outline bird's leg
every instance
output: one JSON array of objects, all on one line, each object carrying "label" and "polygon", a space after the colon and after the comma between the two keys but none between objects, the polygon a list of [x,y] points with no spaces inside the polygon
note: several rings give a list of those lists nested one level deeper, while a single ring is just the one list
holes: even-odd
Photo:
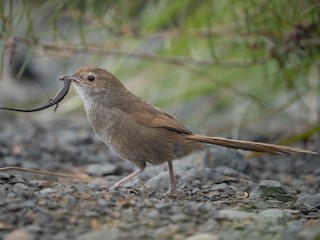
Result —
[{"label": "bird's leg", "polygon": [[170,178],[170,187],[168,191],[164,194],[165,196],[176,191],[176,180],[173,168],[172,161],[168,161],[168,165]]},{"label": "bird's leg", "polygon": [[142,166],[144,167],[141,167],[132,173],[122,179],[114,184],[113,186],[108,189],[110,190],[114,190],[118,189],[118,187],[125,183],[129,181],[133,178],[141,173],[145,169],[146,165]]}]

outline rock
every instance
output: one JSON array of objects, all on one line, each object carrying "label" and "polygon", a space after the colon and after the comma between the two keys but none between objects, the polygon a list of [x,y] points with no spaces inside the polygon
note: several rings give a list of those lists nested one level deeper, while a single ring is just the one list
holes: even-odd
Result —
[{"label": "rock", "polygon": [[245,179],[249,179],[250,178],[246,175],[236,171],[236,170],[233,169],[229,167],[225,166],[219,166],[215,168],[215,171],[223,175],[224,176],[238,177],[241,178]]},{"label": "rock", "polygon": [[232,149],[221,148],[217,147],[219,148],[211,148],[208,150],[204,160],[205,167],[216,168],[214,167],[222,166],[226,166],[243,173],[247,172],[249,168],[249,164],[240,153],[236,150]]},{"label": "rock", "polygon": [[32,208],[36,206],[36,204],[34,200],[32,199],[30,200],[28,200],[23,203],[23,206],[28,208]]},{"label": "rock", "polygon": [[299,232],[297,234],[295,238],[295,239],[302,240],[316,240],[320,239],[320,229],[319,227],[320,225],[319,216],[317,220],[312,219],[305,222],[303,229]]},{"label": "rock", "polygon": [[298,221],[292,221],[287,223],[287,227],[286,228],[281,234],[279,239],[297,239],[296,237],[298,233],[299,233],[304,230],[303,224],[304,226],[304,221],[300,220],[296,220]]},{"label": "rock", "polygon": [[14,184],[14,185],[12,189],[12,193],[13,191],[16,195],[20,196],[24,196],[24,194],[29,188],[26,184],[22,183],[18,183]]},{"label": "rock", "polygon": [[145,184],[146,187],[150,189],[156,190],[160,190],[165,188],[169,186],[170,182],[170,180],[167,172],[160,172],[160,173],[149,179]]},{"label": "rock", "polygon": [[274,220],[283,219],[284,217],[284,211],[280,209],[266,209],[258,213],[258,217],[261,217],[270,219]]},{"label": "rock", "polygon": [[56,192],[56,190],[52,188],[48,187],[46,188],[45,188],[39,191],[39,192],[41,195],[45,195],[50,194]]},{"label": "rock", "polygon": [[260,198],[267,199],[275,199],[279,201],[286,202],[295,200],[296,197],[292,194],[280,183],[276,181],[270,180],[264,180],[260,182],[258,186],[251,191],[248,198],[252,200]]},{"label": "rock", "polygon": [[222,184],[216,184],[212,185],[211,189],[209,190],[218,191],[222,191],[229,187],[228,184],[224,183],[220,183]]},{"label": "rock", "polygon": [[19,161],[16,157],[12,156],[7,156],[5,157],[4,157],[2,161],[5,163],[5,166],[14,166],[18,164],[19,162]]},{"label": "rock", "polygon": [[38,225],[30,225],[25,228],[29,231],[28,232],[36,233],[39,232],[39,234],[42,230],[42,228]]},{"label": "rock", "polygon": [[194,235],[190,237],[186,238],[186,240],[218,240],[219,238],[219,236],[217,235],[212,235],[208,233],[200,233],[195,235]]},{"label": "rock", "polygon": [[90,164],[87,168],[87,173],[93,176],[102,176],[114,174],[117,168],[115,165],[109,163],[107,164]]},{"label": "rock", "polygon": [[248,212],[237,210],[230,210],[226,209],[224,210],[220,210],[218,213],[218,217],[221,219],[226,219],[234,221],[235,220],[241,220],[251,218],[253,219],[255,215],[255,214]]},{"label": "rock", "polygon": [[146,215],[146,217],[153,219],[159,219],[159,215],[160,215],[158,211],[156,210],[153,210],[149,211]]},{"label": "rock", "polygon": [[117,229],[104,229],[106,230],[101,230],[89,232],[77,237],[78,240],[104,240],[106,239],[111,240],[122,239],[126,239],[124,238],[130,239],[130,235],[129,234],[125,234],[124,232]]},{"label": "rock", "polygon": [[302,205],[307,207],[320,208],[320,193],[313,195],[306,195],[298,198],[294,205],[295,207],[300,206]]},{"label": "rock", "polygon": [[34,239],[32,235],[29,234],[26,230],[22,229],[19,229],[15,230],[11,232],[6,235],[5,236],[3,240],[32,240]]},{"label": "rock", "polygon": [[301,197],[295,202],[294,207],[302,212],[305,216],[305,217],[310,218],[316,219],[320,218],[320,193],[313,195],[306,195]]},{"label": "rock", "polygon": [[4,173],[5,172],[0,172],[0,180],[8,180],[10,178],[10,174]]}]

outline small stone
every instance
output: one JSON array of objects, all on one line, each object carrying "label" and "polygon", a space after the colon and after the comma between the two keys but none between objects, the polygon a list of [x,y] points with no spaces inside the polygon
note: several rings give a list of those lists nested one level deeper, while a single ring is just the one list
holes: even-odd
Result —
[{"label": "small stone", "polygon": [[108,201],[107,201],[104,199],[98,199],[97,202],[100,207],[104,207],[108,205]]},{"label": "small stone", "polygon": [[30,240],[34,239],[32,235],[29,234],[26,230],[22,229],[17,229],[19,230],[15,230],[11,232],[6,235],[5,234],[4,240]]},{"label": "small stone", "polygon": [[19,196],[23,196],[26,191],[29,187],[26,184],[22,183],[16,183],[12,188],[12,192],[13,192]]},{"label": "small stone", "polygon": [[15,157],[11,156],[7,156],[2,159],[2,160],[5,164],[7,166],[14,166],[18,164],[19,162],[19,160]]},{"label": "small stone", "polygon": [[184,206],[184,213],[190,215],[188,214],[193,214],[195,215],[199,213],[199,210],[201,206],[204,203],[200,203],[193,201],[188,201],[190,202],[186,202]]},{"label": "small stone", "polygon": [[319,208],[320,206],[320,193],[313,195],[306,195],[298,198],[294,206],[299,206],[303,205],[309,207]]},{"label": "small stone", "polygon": [[190,237],[186,238],[186,240],[217,240],[221,238],[217,235],[212,235],[208,233],[200,233],[195,235],[194,235]]},{"label": "small stone", "polygon": [[25,207],[32,208],[36,205],[34,200],[28,200],[23,203],[23,204]]},{"label": "small stone", "polygon": [[2,172],[0,172],[0,180],[8,180],[10,177],[10,175],[6,173]]},{"label": "small stone", "polygon": [[35,233],[43,231],[42,230],[42,228],[38,225],[30,225],[25,228],[29,231],[27,232],[30,232]]},{"label": "small stone", "polygon": [[245,179],[249,179],[249,177],[248,176],[233,169],[229,167],[225,166],[219,166],[215,168],[215,171],[223,175],[224,176],[237,177]]},{"label": "small stone", "polygon": [[48,182],[50,181],[42,180],[31,180],[30,183],[34,186],[45,188],[43,187],[48,187],[53,183]]},{"label": "small stone", "polygon": [[148,218],[157,219],[159,218],[159,212],[156,210],[153,210],[149,211],[146,215]]},{"label": "small stone", "polygon": [[222,184],[216,184],[212,185],[211,189],[209,190],[218,191],[222,191],[226,189],[227,187],[228,189],[228,184],[224,183],[220,183]]},{"label": "small stone", "polygon": [[283,210],[279,209],[266,209],[258,213],[258,216],[271,219],[275,220],[280,219],[282,219],[284,217],[284,213]]},{"label": "small stone", "polygon": [[278,201],[285,202],[291,201],[295,199],[295,196],[292,194],[280,183],[276,181],[270,180],[264,180],[262,181],[261,181],[258,187],[252,191],[249,195],[249,197],[251,200],[259,198],[268,199],[277,199]]},{"label": "small stone", "polygon": [[87,173],[93,176],[102,176],[114,174],[117,168],[115,165],[109,163],[107,164],[90,164],[87,168]]},{"label": "small stone", "polygon": [[110,240],[123,239],[129,239],[131,238],[129,234],[125,234],[122,230],[122,232],[117,229],[109,229],[105,230],[101,230],[89,232],[77,237],[78,240],[99,240],[106,239]]},{"label": "small stone", "polygon": [[162,189],[169,186],[169,177],[167,172],[160,172],[160,173],[153,177],[148,180],[145,184],[146,187],[150,189],[158,189],[156,190]]},{"label": "small stone", "polygon": [[254,200],[252,204],[254,204],[252,205],[259,209],[266,209],[270,207],[270,205],[267,201],[263,200],[262,200],[256,199],[258,200]]},{"label": "small stone", "polygon": [[88,218],[95,217],[98,215],[96,211],[87,210],[84,212],[84,216]]},{"label": "small stone", "polygon": [[40,194],[45,195],[56,192],[57,191],[52,188],[48,187],[49,188],[45,188],[39,191]]},{"label": "small stone", "polygon": [[226,210],[220,210],[218,214],[218,217],[222,219],[235,220],[241,220],[251,218],[253,219],[255,215],[253,213],[237,210],[231,210],[224,209]]},{"label": "small stone", "polygon": [[210,148],[207,153],[204,159],[204,161],[205,167],[209,167],[214,168],[220,166],[226,166],[231,168],[239,172],[246,172],[249,168],[249,164],[246,160],[243,155],[240,154],[237,150],[217,147],[218,148]]},{"label": "small stone", "polygon": [[175,214],[171,216],[170,219],[174,222],[182,222],[188,217],[184,214]]},{"label": "small stone", "polygon": [[308,239],[312,240],[316,240],[320,239],[320,229],[319,227],[320,225],[319,216],[317,220],[314,219],[306,221],[302,230],[303,231],[301,231],[297,233],[297,238],[295,239],[303,240]]}]

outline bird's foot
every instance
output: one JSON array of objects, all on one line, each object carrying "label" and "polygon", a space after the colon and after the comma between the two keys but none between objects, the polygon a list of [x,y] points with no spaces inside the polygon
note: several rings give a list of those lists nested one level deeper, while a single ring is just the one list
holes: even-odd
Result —
[{"label": "bird's foot", "polygon": [[168,196],[174,193],[176,193],[176,187],[175,186],[171,186],[167,192],[162,195],[164,196]]}]

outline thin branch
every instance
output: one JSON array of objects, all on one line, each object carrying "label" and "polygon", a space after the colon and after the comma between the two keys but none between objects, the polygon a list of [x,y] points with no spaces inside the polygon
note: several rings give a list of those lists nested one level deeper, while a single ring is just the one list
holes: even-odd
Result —
[{"label": "thin branch", "polygon": [[[105,46],[93,43],[89,43],[85,46],[81,46],[73,44],[58,44],[42,43],[38,41],[34,41],[33,39],[28,39],[16,36],[14,38],[16,42],[22,43],[31,46],[35,47],[36,46],[41,48],[45,51],[64,52],[71,52],[75,54],[107,55],[112,56],[134,58],[145,60],[151,60],[170,64],[181,65],[210,66],[232,67],[235,68],[246,68],[252,66],[252,65],[263,64],[270,60],[269,56],[265,56],[258,59],[246,61],[240,61],[236,60],[232,61],[225,61],[210,59],[197,59],[186,57],[181,57],[165,56],[143,52],[131,52],[119,50],[109,49],[105,48]],[[4,37],[0,35],[0,38]]]},{"label": "thin branch", "polygon": [[88,182],[92,180],[92,178],[87,176],[79,176],[75,174],[60,173],[56,172],[52,172],[44,170],[38,170],[26,168],[16,167],[2,167],[4,168],[0,168],[0,172],[14,171],[27,172],[38,174],[48,175],[51,176],[67,178],[72,178],[83,181]]}]

